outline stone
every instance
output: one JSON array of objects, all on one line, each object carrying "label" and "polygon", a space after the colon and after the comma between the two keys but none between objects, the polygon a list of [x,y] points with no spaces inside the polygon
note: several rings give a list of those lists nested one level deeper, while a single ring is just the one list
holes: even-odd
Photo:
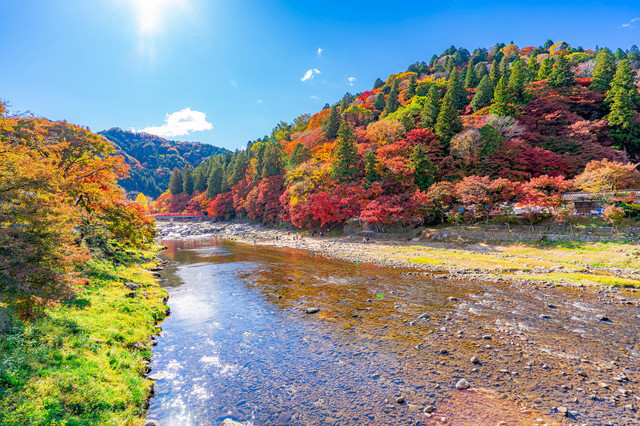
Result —
[{"label": "stone", "polygon": [[165,372],[158,372],[147,376],[147,378],[154,381],[161,380],[167,377]]},{"label": "stone", "polygon": [[320,309],[316,307],[309,307],[311,308],[306,308],[305,312],[308,314],[314,314],[320,311]]},{"label": "stone", "polygon": [[461,390],[468,389],[470,386],[469,382],[465,379],[460,379],[456,384],[456,389]]},{"label": "stone", "polygon": [[558,407],[557,409],[559,413],[563,414],[564,416],[568,416],[568,409],[565,407]]},{"label": "stone", "polygon": [[139,350],[143,350],[147,348],[146,347],[142,342],[135,342],[133,345],[134,348]]},{"label": "stone", "polygon": [[133,291],[131,291],[125,295],[127,296],[125,297],[131,298],[135,298],[137,296],[137,292]]},{"label": "stone", "polygon": [[140,285],[137,284],[132,282],[127,282],[123,284],[131,290],[135,290],[140,288]]},{"label": "stone", "polygon": [[227,418],[222,421],[221,426],[244,426],[244,424],[236,421],[230,418]]},{"label": "stone", "polygon": [[470,358],[471,363],[476,364],[480,363],[479,362],[479,358],[476,356],[472,356],[471,360]]},{"label": "stone", "polygon": [[396,402],[399,404],[403,404],[405,401],[405,397],[403,396],[396,398]]},{"label": "stone", "polygon": [[426,407],[425,407],[423,411],[426,413],[430,414],[434,412],[436,408],[430,405]]},{"label": "stone", "polygon": [[144,424],[144,426],[162,426],[162,425],[160,421],[151,419],[147,419]]},{"label": "stone", "polygon": [[448,354],[448,350],[445,349],[441,349],[440,348],[439,353],[444,355]]}]

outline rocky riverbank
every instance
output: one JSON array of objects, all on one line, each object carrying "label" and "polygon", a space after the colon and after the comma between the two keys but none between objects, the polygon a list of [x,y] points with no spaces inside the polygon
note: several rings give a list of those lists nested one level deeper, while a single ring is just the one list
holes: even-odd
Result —
[{"label": "rocky riverbank", "polygon": [[463,240],[459,237],[443,240],[440,233],[434,238],[424,237],[411,240],[363,240],[362,236],[321,236],[302,231],[297,232],[270,228],[255,224],[202,222],[192,223],[178,222],[174,223],[158,222],[158,240],[211,237],[225,238],[251,244],[304,249],[312,254],[359,263],[372,263],[382,266],[396,268],[411,268],[415,273],[443,279],[471,279],[492,282],[506,282],[550,286],[563,285],[604,287],[608,292],[613,287],[625,288],[632,293],[640,284],[640,262],[636,261],[640,250],[636,244],[613,242],[517,242],[481,243]]}]

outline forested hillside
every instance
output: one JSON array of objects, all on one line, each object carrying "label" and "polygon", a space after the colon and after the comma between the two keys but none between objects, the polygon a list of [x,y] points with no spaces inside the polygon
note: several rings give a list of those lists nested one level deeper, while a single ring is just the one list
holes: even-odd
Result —
[{"label": "forested hillside", "polygon": [[[369,223],[413,225],[422,223],[512,220],[516,206],[529,212],[529,221],[552,215],[563,221],[571,214],[560,208],[561,195],[569,190],[600,191],[640,187],[640,175],[635,166],[640,154],[638,71],[640,57],[636,45],[627,50],[601,48],[596,51],[548,41],[543,45],[520,48],[512,43],[473,50],[451,47],[427,62],[417,62],[403,72],[376,81],[371,90],[353,95],[347,92],[340,101],[315,114],[298,116],[292,123],[280,122],[269,136],[250,143],[244,151],[210,158],[194,169],[189,166],[173,169],[169,191],[158,200],[157,208],[162,211],[206,212],[214,218],[246,217],[267,223],[290,222],[298,227],[336,226],[353,217]],[[615,214],[638,215],[637,204],[628,199],[611,200]]]},{"label": "forested hillside", "polygon": [[151,134],[126,131],[116,127],[99,133],[116,144],[118,154],[124,156],[126,163],[130,165],[130,177],[119,182],[126,191],[141,192],[148,196],[155,198],[167,190],[171,170],[176,167],[183,168],[188,164],[193,167],[197,166],[206,158],[218,154],[227,153],[226,149],[207,144],[196,142],[185,142],[171,141]]}]

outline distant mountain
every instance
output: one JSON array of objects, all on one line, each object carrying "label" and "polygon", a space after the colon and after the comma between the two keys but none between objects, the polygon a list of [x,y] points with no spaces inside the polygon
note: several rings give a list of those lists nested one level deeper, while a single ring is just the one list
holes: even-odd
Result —
[{"label": "distant mountain", "polygon": [[117,154],[123,155],[130,166],[130,178],[120,181],[120,185],[127,191],[136,192],[141,192],[150,197],[156,198],[167,190],[170,176],[172,171],[175,167],[182,169],[188,164],[196,168],[205,159],[214,155],[228,153],[227,149],[197,142],[189,142],[171,141],[152,134],[127,131],[116,127],[98,133],[114,143],[117,147]]}]

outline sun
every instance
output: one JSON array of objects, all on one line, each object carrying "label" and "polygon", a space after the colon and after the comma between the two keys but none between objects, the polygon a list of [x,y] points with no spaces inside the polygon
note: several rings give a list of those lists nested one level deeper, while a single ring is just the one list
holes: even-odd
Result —
[{"label": "sun", "polygon": [[174,6],[181,5],[185,0],[132,0],[137,15],[138,23],[138,31],[143,35],[151,35],[156,33],[161,30],[164,16],[166,15],[167,10]]}]

